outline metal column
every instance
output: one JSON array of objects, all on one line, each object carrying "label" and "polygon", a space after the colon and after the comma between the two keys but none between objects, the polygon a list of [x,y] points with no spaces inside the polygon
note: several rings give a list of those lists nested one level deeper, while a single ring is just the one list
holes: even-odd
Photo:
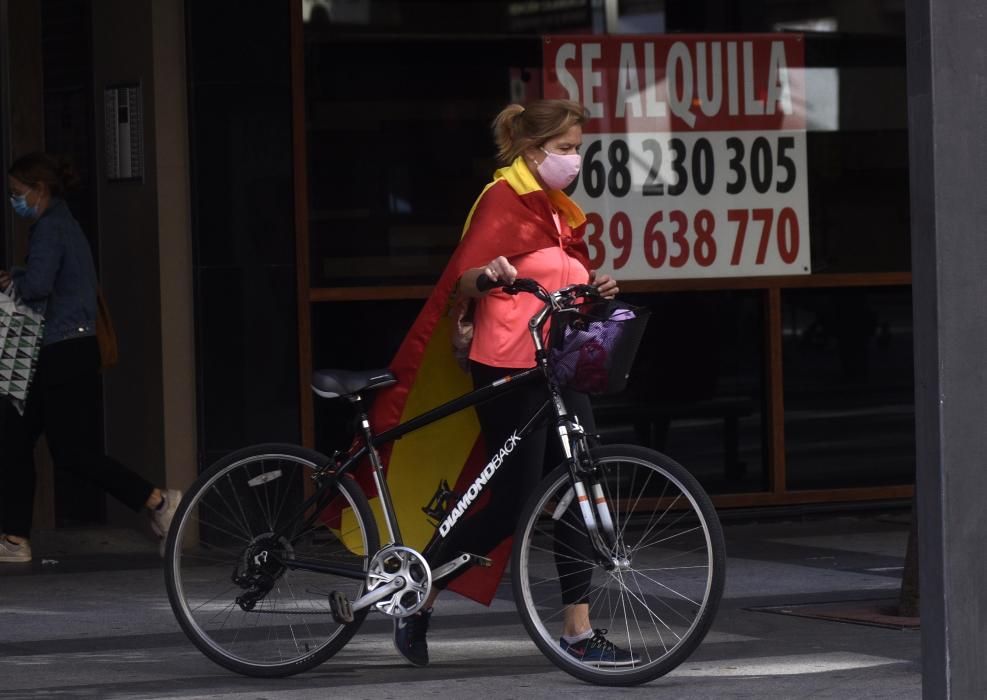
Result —
[{"label": "metal column", "polygon": [[987,35],[987,15],[980,0],[907,0],[909,132],[916,391],[917,489],[920,559],[923,680],[924,698],[983,698],[987,682],[987,456],[987,191],[987,52],[983,37]]}]

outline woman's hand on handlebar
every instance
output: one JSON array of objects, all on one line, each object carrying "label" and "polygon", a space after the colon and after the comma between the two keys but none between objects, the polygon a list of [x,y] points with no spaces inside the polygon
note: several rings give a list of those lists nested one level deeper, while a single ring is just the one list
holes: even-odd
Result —
[{"label": "woman's hand on handlebar", "polygon": [[510,284],[514,282],[518,274],[516,269],[504,256],[498,256],[482,269],[482,273],[492,280],[502,284]]},{"label": "woman's hand on handlebar", "polygon": [[[484,295],[491,288],[513,283],[517,277],[517,270],[505,257],[499,256],[484,266],[467,270],[463,275],[460,282],[460,290],[468,296],[477,297]],[[481,275],[485,276],[488,280],[496,284],[486,287],[482,290],[477,288],[477,281]]]},{"label": "woman's hand on handlebar", "polygon": [[590,271],[590,283],[597,288],[598,293],[603,297],[607,299],[614,299],[619,292],[619,288],[616,280],[605,274],[597,276],[595,271]]}]

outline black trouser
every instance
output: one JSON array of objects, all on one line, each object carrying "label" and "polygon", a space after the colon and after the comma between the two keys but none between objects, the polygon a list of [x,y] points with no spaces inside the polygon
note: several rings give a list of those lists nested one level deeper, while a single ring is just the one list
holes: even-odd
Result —
[{"label": "black trouser", "polygon": [[[563,454],[550,420],[547,425],[532,432],[515,447],[486,487],[490,492],[489,502],[455,527],[451,535],[429,552],[430,563],[441,564],[462,552],[485,555],[516,530],[524,505],[544,476],[562,461]],[[591,583],[592,568],[581,562],[593,561],[595,553],[588,539],[574,499],[573,504],[556,527],[555,554],[564,604],[587,602],[586,594]],[[543,384],[534,383],[504,394],[476,407],[483,437],[489,456],[496,455],[514,431],[520,429],[542,406],[549,397]],[[563,396],[567,409],[577,417],[589,433],[596,429],[587,395],[564,391]],[[491,367],[477,363],[470,363],[475,387],[484,386],[506,375],[523,370]]]},{"label": "black trouser", "polygon": [[29,537],[32,524],[35,483],[34,447],[41,434],[45,434],[55,467],[66,470],[94,483],[129,507],[137,511],[144,506],[155,486],[104,453],[101,446],[99,411],[100,367],[99,347],[95,337],[84,337],[54,343],[42,349],[23,415],[19,415],[8,400],[2,400],[2,422],[0,432],[0,512],[3,532],[20,537]]}]

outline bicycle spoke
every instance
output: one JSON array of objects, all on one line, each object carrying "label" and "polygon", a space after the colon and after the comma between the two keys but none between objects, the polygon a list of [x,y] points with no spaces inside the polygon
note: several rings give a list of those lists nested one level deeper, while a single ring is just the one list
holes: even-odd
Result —
[{"label": "bicycle spoke", "polygon": [[[561,668],[581,678],[605,684],[627,676],[638,682],[662,675],[675,666],[703,639],[722,590],[722,561],[711,543],[721,536],[710,505],[702,512],[695,499],[707,496],[683,486],[688,477],[679,466],[666,466],[664,457],[640,448],[606,447],[592,452],[594,483],[599,485],[615,531],[613,558],[601,563],[589,541],[581,518],[551,519],[562,498],[572,487],[567,470],[559,468],[541,488],[519,531],[512,568],[519,609],[540,649]],[[583,663],[559,647],[557,634],[566,616],[562,584],[587,604],[592,626],[605,632],[617,651],[606,652],[599,663]]]},{"label": "bicycle spoke", "polygon": [[[364,571],[368,554],[378,546],[370,512],[364,500],[360,507],[337,482],[318,485],[326,491],[327,510],[306,521],[302,509],[306,481],[324,460],[320,455],[309,459],[292,456],[291,451],[306,452],[292,446],[284,454],[249,456],[207,472],[208,480],[190,490],[176,530],[176,541],[166,561],[169,572],[169,598],[191,639],[215,661],[239,671],[260,675],[280,675],[297,672],[336,652],[355,630],[357,625],[339,625],[332,616],[327,596],[338,589],[354,601],[363,592],[363,579],[292,567],[294,562]],[[350,509],[345,528],[332,530],[322,519],[336,517],[343,508]]]},{"label": "bicycle spoke", "polygon": [[[656,623],[656,617],[653,615],[649,615],[649,618],[664,652],[668,653],[668,647],[664,640],[660,627]],[[645,595],[636,578],[632,576],[637,587],[640,598],[644,599]],[[645,638],[645,634],[639,627],[639,636],[643,641]],[[650,651],[646,649],[650,660],[651,656]]]},{"label": "bicycle spoke", "polygon": [[642,542],[632,550],[636,551],[646,546],[649,547],[668,542],[674,539],[682,537],[694,532],[698,532],[702,529],[698,526],[675,534],[664,538],[650,541],[646,543]]}]

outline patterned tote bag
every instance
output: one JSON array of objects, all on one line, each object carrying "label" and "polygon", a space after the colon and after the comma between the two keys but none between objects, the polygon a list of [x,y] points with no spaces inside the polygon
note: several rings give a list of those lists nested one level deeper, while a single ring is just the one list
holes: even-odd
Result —
[{"label": "patterned tote bag", "polygon": [[43,337],[44,316],[24,304],[14,296],[14,288],[12,284],[5,292],[0,292],[0,396],[9,396],[19,413],[23,414],[24,407],[35,371]]}]

